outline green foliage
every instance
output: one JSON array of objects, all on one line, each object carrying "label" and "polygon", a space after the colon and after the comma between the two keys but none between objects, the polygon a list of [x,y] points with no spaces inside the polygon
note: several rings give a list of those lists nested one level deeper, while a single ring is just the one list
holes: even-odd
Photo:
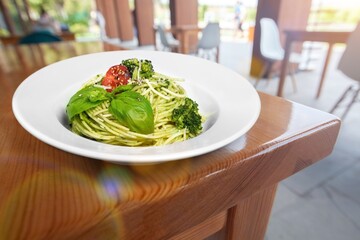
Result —
[{"label": "green foliage", "polygon": [[0,28],[0,36],[9,36],[10,34],[8,30],[3,28]]},{"label": "green foliage", "polygon": [[87,26],[88,26],[88,22],[90,18],[89,12],[81,11],[77,11],[79,12],[68,13],[68,16],[65,22],[69,25],[77,24],[81,24]]},{"label": "green foliage", "polygon": [[198,9],[199,9],[199,14],[198,12],[199,20],[200,21],[204,21],[205,17],[205,14],[208,9],[208,5],[204,4],[206,5],[200,5]]},{"label": "green foliage", "polygon": [[77,33],[83,33],[88,32],[89,23],[91,18],[90,16],[91,6],[93,0],[28,0],[29,5],[32,10],[33,11],[39,14],[42,8],[46,10],[52,17],[62,23],[67,25],[72,32]]},{"label": "green foliage", "polygon": [[331,24],[341,23],[356,24],[360,19],[360,10],[359,8],[347,9],[339,9],[322,7],[320,10],[311,12],[309,18],[309,23],[311,23],[326,24],[324,23]]},{"label": "green foliage", "polygon": [[84,33],[88,32],[88,26],[82,23],[72,23],[74,24],[69,24],[69,28],[71,32],[76,33]]},{"label": "green foliage", "polygon": [[255,22],[256,18],[256,8],[252,7],[254,8],[248,8],[247,10],[246,17],[246,21],[253,22]]}]

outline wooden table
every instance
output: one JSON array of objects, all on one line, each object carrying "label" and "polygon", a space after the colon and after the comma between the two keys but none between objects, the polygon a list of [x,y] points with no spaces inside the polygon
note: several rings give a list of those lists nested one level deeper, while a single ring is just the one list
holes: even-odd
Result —
[{"label": "wooden table", "polygon": [[[13,94],[18,85],[30,74],[45,64],[76,55],[93,52],[116,49],[97,42],[89,43],[68,43],[44,44],[30,51],[30,46],[23,46],[17,50],[1,48],[0,95],[0,239],[144,239],[148,240],[157,239],[263,239],[266,229],[277,186],[280,181],[325,157],[331,153],[339,131],[340,121],[334,116],[281,98],[259,93],[262,105],[260,117],[252,129],[234,142],[216,151],[197,157],[153,165],[122,165],[78,156],[59,150],[40,141],[25,131],[17,122],[12,112],[11,103]],[[42,54],[45,61],[32,60],[31,52]],[[23,54],[23,60],[16,58],[17,54]],[[33,61],[24,68],[23,63]]]},{"label": "wooden table", "polygon": [[196,25],[180,25],[178,26],[172,26],[170,30],[172,32],[176,35],[177,35],[180,42],[180,52],[186,54],[187,54],[192,50],[191,47],[191,36],[195,36],[196,41],[198,37],[198,33],[202,31],[202,28],[200,28]]},{"label": "wooden table", "polygon": [[318,98],[320,96],[324,81],[328,65],[332,50],[333,45],[337,43],[346,43],[349,36],[350,32],[336,32],[318,31],[289,30],[285,31],[286,36],[285,49],[285,55],[282,64],[280,75],[279,85],[278,87],[277,96],[283,96],[283,88],[285,83],[285,79],[287,74],[288,64],[291,51],[291,47],[294,42],[302,42],[306,41],[319,42],[325,42],[329,44],[327,53],[323,68],[321,75],[320,81],[316,96]]},{"label": "wooden table", "polygon": [[[174,34],[179,41],[180,43],[179,49],[179,53],[188,54],[192,50],[191,48],[191,36],[195,36],[197,40],[198,37],[198,33],[202,31],[202,28],[200,28],[196,25],[181,25],[177,26],[173,26],[165,31],[170,32]],[[153,26],[154,34],[154,41],[156,44],[156,40],[157,26]]]}]

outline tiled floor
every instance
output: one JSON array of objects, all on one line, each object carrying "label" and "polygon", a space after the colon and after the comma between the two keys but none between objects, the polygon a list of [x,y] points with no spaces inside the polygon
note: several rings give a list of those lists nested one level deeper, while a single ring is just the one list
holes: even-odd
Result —
[{"label": "tiled floor", "polygon": [[[338,139],[332,154],[314,165],[290,177],[279,184],[276,198],[266,236],[266,240],[360,240],[360,107],[360,103],[354,105],[346,118],[342,121],[342,125]],[[332,55],[322,94],[319,99],[314,98],[316,93],[327,47],[323,45],[315,54],[318,58],[309,65],[314,67],[314,71],[304,71],[296,74],[298,91],[294,94],[290,81],[285,83],[284,97],[292,101],[325,111],[329,111],[345,89],[353,82],[335,68],[345,46],[336,46]],[[237,72],[253,83],[254,79],[249,74],[252,49],[252,45],[246,41],[230,39],[223,39],[220,49],[220,63]],[[258,86],[258,90],[275,95],[278,84],[278,78],[273,78],[268,83],[263,79]],[[335,112],[340,118],[342,111]],[[151,46],[148,50],[154,50]]]},{"label": "tiled floor", "polygon": [[[347,117],[343,121],[339,137],[333,153],[323,160],[283,181],[279,186],[266,237],[267,240],[279,240],[283,239],[290,240],[355,240],[360,239],[360,127],[360,103],[354,105]],[[296,73],[298,93],[293,93],[290,81],[286,83],[284,94],[285,98],[325,111],[328,111],[351,81],[335,68],[345,46],[337,46],[334,50],[328,70],[323,92],[319,99],[314,99],[319,80],[326,49],[325,45],[322,50],[317,51],[320,58],[313,63],[316,70]],[[220,63],[234,70],[253,82],[249,74],[252,45],[246,42],[236,41],[238,42],[223,41],[221,46]],[[279,79],[273,78],[267,86],[265,79],[259,83],[258,90],[275,95]],[[337,114],[341,115],[340,110]]]}]

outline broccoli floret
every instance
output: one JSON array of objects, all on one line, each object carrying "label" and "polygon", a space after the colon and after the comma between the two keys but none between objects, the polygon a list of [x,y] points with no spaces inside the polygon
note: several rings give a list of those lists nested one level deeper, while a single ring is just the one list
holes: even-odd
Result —
[{"label": "broccoli floret", "polygon": [[198,110],[198,104],[194,101],[189,98],[186,98],[184,104],[173,110],[172,115],[172,120],[175,124],[175,125],[178,129],[182,129],[187,128],[189,131],[191,135],[195,136],[199,134],[202,129],[202,118]]},{"label": "broccoli floret", "polygon": [[[150,60],[141,60],[134,58],[130,59],[124,60],[123,59],[122,64],[125,65],[128,69],[132,78],[148,79],[151,78],[154,73],[154,71],[152,63]],[[139,72],[139,68],[140,66],[140,70]]]},{"label": "broccoli floret", "polygon": [[154,73],[154,71],[152,63],[150,60],[140,60],[141,65],[140,76],[141,78],[145,78],[146,79],[151,78]]},{"label": "broccoli floret", "polygon": [[170,85],[170,81],[167,79],[162,78],[158,80],[157,83],[161,86],[165,88],[168,88]]},{"label": "broccoli floret", "polygon": [[122,64],[126,66],[129,71],[131,76],[132,76],[133,73],[136,67],[137,68],[139,65],[139,60],[135,58],[130,58],[132,59],[127,59],[122,61]]}]

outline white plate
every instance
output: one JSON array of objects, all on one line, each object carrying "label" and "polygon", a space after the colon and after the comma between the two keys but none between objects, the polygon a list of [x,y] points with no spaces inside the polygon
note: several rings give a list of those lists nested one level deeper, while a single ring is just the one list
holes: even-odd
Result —
[{"label": "white plate", "polygon": [[[92,158],[123,163],[152,163],[187,158],[203,154],[220,148],[242,136],[251,128],[258,118],[260,111],[260,101],[257,92],[248,81],[235,72],[230,70],[219,64],[196,57],[172,53],[152,51],[118,51],[98,53],[80,56],[55,63],[41,69],[30,76],[18,87],[13,97],[12,105],[15,116],[21,125],[34,136],[48,144],[68,152]],[[204,132],[195,138],[186,141],[164,146],[154,147],[130,147],[116,146],[97,142],[77,135],[70,131],[66,118],[65,108],[71,96],[80,89],[81,85],[97,74],[106,72],[110,66],[120,63],[122,59],[134,58],[147,59],[152,61],[155,71],[171,76],[185,78],[184,87],[187,91],[188,95],[198,103],[201,113],[207,115],[208,119],[204,125]]]}]

